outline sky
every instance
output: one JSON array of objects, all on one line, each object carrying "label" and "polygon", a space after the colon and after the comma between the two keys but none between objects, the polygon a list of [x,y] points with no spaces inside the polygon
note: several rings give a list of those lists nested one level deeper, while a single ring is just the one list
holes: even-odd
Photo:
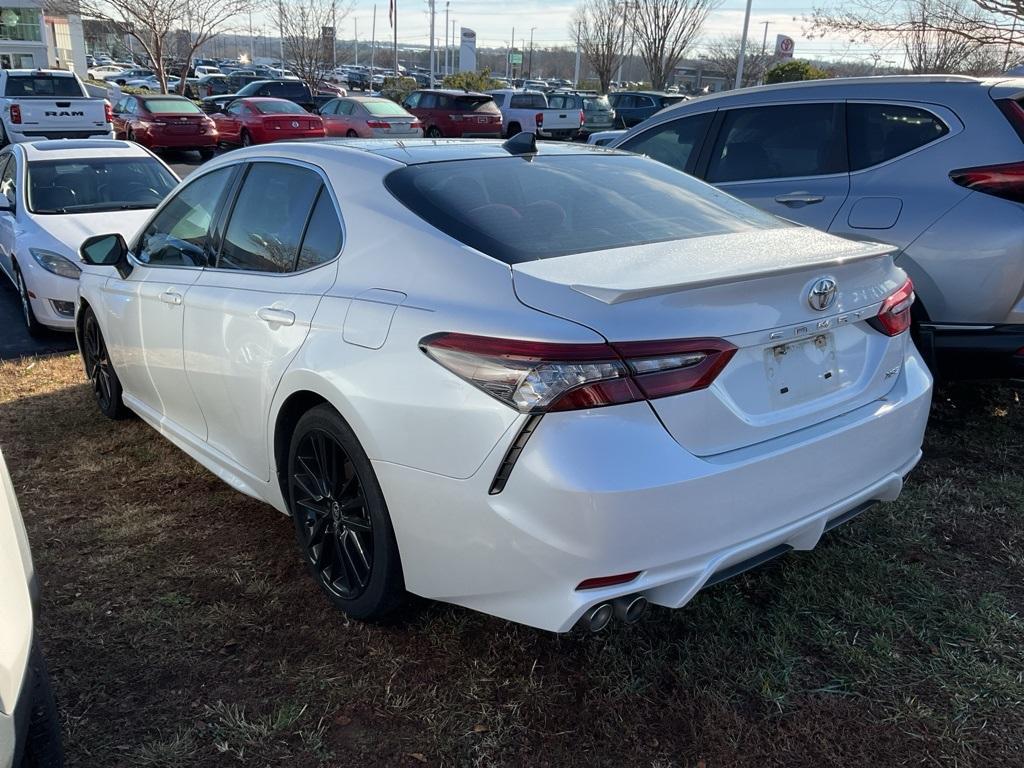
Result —
[{"label": "sky", "polygon": [[[557,0],[449,0],[449,22],[454,19],[458,27],[464,26],[476,30],[478,47],[507,47],[514,27],[517,45],[529,44],[530,28],[534,27],[535,46],[570,44],[569,23],[577,3]],[[895,44],[885,45],[852,44],[840,37],[831,39],[809,39],[803,33],[801,17],[810,13],[816,2],[812,0],[754,0],[751,16],[749,38],[759,50],[765,30],[763,22],[768,22],[768,48],[773,49],[776,34],[786,34],[795,39],[796,57],[856,60],[871,62],[873,53],[880,55],[880,64],[902,64],[902,53]],[[403,44],[429,44],[428,0],[395,0],[398,4],[399,42]],[[702,36],[704,40],[741,34],[746,0],[724,0],[721,6],[710,15]],[[352,39],[357,25],[360,39],[370,39],[374,0],[356,0],[354,11],[338,27],[338,39]],[[388,25],[388,0],[377,0],[377,39],[391,39],[391,31]],[[436,36],[443,45],[445,0],[436,0]]]}]

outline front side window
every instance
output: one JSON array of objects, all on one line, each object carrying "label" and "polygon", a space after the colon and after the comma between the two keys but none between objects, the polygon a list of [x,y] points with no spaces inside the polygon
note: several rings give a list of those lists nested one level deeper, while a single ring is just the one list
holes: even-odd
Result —
[{"label": "front side window", "polygon": [[850,170],[861,170],[897,157],[927,144],[949,133],[949,129],[937,116],[923,109],[901,105],[858,103],[847,103],[847,129]]},{"label": "front side window", "polygon": [[806,103],[734,109],[727,112],[711,157],[706,179],[712,183],[823,175],[845,172],[846,164],[838,106],[830,103]]},{"label": "front side window", "polygon": [[155,208],[178,182],[159,161],[149,157],[141,158],[95,158],[76,160],[33,161],[27,165],[27,193],[29,211],[39,214],[58,214],[150,209]]},{"label": "front side window", "polygon": [[645,155],[681,171],[692,171],[691,160],[695,161],[694,151],[700,144],[711,121],[712,113],[705,113],[665,123],[642,133],[622,144],[619,148]]},{"label": "front side window", "polygon": [[294,270],[305,225],[322,183],[318,174],[308,169],[288,164],[267,162],[254,164],[250,167],[233,208],[218,261],[217,268],[276,273],[289,272]]},{"label": "front side window", "polygon": [[418,92],[414,92],[407,98],[406,103],[407,108],[416,108],[420,101],[422,94]]},{"label": "front side window", "polygon": [[226,110],[226,114],[231,115],[238,115],[242,114],[245,107],[245,105],[239,101],[235,101],[230,104]]},{"label": "front side window", "polygon": [[588,155],[493,158],[414,165],[392,172],[384,182],[397,199],[434,227],[484,253],[509,264],[573,254],[719,234],[790,226],[781,220],[741,202],[663,164],[635,155]]},{"label": "front side window", "polygon": [[207,266],[211,249],[210,232],[216,214],[220,209],[236,167],[231,166],[212,171],[186,184],[163,208],[145,229],[135,249],[138,259],[141,263],[153,266]]}]

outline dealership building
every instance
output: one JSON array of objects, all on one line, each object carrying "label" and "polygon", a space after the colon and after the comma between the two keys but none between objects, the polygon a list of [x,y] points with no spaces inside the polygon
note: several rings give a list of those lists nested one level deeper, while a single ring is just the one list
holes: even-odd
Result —
[{"label": "dealership building", "polygon": [[86,70],[85,46],[81,16],[64,13],[48,13],[42,2],[30,0],[0,0],[0,68],[58,68],[74,70],[84,77]]}]

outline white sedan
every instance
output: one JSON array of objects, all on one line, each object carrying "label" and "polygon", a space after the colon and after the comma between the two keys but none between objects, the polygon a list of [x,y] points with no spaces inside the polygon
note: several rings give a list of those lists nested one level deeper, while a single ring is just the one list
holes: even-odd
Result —
[{"label": "white sedan", "polygon": [[179,180],[172,171],[151,152],[133,143],[107,140],[54,140],[10,145],[0,153],[0,270],[10,279],[19,293],[24,319],[30,333],[36,334],[44,327],[72,331],[80,270],[77,248],[88,235],[114,230],[131,237]]},{"label": "white sedan", "polygon": [[76,327],[101,412],[116,418],[131,410],[233,487],[292,515],[302,554],[323,592],[352,618],[374,619],[399,606],[406,591],[547,629],[602,628],[613,615],[633,622],[650,603],[678,609],[705,586],[790,549],[810,549],[826,531],[881,501],[895,500],[920,456],[932,381],[908,334],[913,289],[886,246],[843,240],[772,217],[652,159],[566,143],[539,146],[523,133],[507,142],[411,141],[284,143],[232,152],[204,166],[175,191],[129,244],[118,234],[93,237],[81,246],[84,262],[117,269],[119,277],[83,271]]},{"label": "white sedan", "polygon": [[87,73],[89,78],[95,80],[103,80],[107,75],[111,75],[123,71],[123,67],[115,65],[100,65],[88,69]]}]

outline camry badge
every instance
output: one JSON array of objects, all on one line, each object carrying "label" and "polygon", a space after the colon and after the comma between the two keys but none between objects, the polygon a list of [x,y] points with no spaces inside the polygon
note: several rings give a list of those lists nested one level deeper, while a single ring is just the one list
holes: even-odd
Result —
[{"label": "camry badge", "polygon": [[817,311],[824,311],[832,306],[835,302],[837,291],[837,284],[835,280],[828,277],[824,277],[819,279],[812,285],[808,295],[808,302],[811,308]]}]

